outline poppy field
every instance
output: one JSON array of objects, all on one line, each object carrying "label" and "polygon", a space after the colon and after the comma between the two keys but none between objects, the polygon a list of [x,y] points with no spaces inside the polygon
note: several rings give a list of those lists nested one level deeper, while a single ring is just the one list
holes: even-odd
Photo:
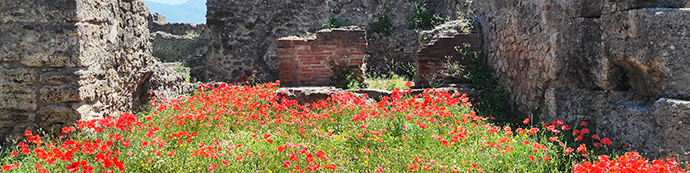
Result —
[{"label": "poppy field", "polygon": [[255,86],[223,84],[217,87],[203,86],[193,95],[172,100],[152,99],[150,109],[137,115],[126,113],[119,116],[78,122],[76,126],[63,128],[60,136],[42,137],[30,131],[25,132],[26,139],[1,155],[2,172],[685,172],[686,166],[681,166],[672,159],[648,161],[636,153],[630,152],[617,156],[597,155],[593,150],[607,150],[612,140],[597,135],[588,129],[586,121],[569,124],[558,120],[536,125],[527,118],[518,128],[494,126],[473,111],[471,99],[460,93],[451,94],[430,89],[419,95],[411,95],[409,90],[395,90],[391,96],[382,98],[380,102],[373,102],[365,96],[357,97],[350,93],[334,94],[327,100],[304,104],[280,98],[275,92],[280,83],[269,83]]}]

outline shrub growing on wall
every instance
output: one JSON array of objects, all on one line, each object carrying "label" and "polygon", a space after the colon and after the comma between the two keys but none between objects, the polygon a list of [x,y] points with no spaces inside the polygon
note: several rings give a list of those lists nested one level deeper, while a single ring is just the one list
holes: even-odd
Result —
[{"label": "shrub growing on wall", "polygon": [[327,22],[322,25],[323,28],[327,29],[338,28],[343,26],[347,26],[349,24],[349,20],[347,18],[340,16],[336,16],[335,14],[331,14],[328,19]]},{"label": "shrub growing on wall", "polygon": [[369,25],[372,31],[378,33],[382,33],[386,32],[386,33],[390,31],[390,29],[392,26],[391,19],[387,16],[389,15],[382,14],[378,14],[380,15],[376,15],[376,16]]},{"label": "shrub growing on wall", "polygon": [[512,108],[508,92],[499,84],[496,81],[493,75],[488,70],[488,68],[484,61],[480,58],[478,53],[467,52],[463,52],[465,58],[473,58],[469,66],[467,66],[465,78],[469,81],[471,86],[475,89],[480,89],[485,91],[485,96],[480,100],[478,105],[475,108],[480,115],[486,117],[491,117],[490,122],[501,125],[521,125],[520,121],[525,118],[524,116]]},{"label": "shrub growing on wall", "polygon": [[411,30],[412,29],[421,29],[426,30],[434,28],[434,27],[442,24],[448,20],[443,17],[437,13],[433,13],[427,9],[426,8],[424,4],[420,5],[418,5],[414,8],[413,15],[410,25]]}]

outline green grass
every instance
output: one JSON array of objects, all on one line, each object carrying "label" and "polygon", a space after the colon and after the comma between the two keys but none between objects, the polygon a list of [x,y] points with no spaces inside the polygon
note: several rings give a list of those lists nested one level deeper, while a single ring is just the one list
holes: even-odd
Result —
[{"label": "green grass", "polygon": [[387,90],[392,91],[396,89],[396,88],[403,89],[409,89],[410,87],[408,83],[413,81],[406,78],[393,73],[389,73],[388,75],[384,75],[377,77],[375,77],[371,76],[365,79],[365,83],[368,89],[369,88]]}]

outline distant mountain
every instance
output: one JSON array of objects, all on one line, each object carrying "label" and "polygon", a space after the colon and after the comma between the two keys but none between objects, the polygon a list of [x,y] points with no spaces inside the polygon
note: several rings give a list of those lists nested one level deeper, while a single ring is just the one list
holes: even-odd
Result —
[{"label": "distant mountain", "polygon": [[144,1],[148,8],[151,13],[157,12],[165,16],[168,22],[187,23],[199,24],[200,23],[206,23],[206,0],[189,0],[185,3],[174,5],[149,1]]}]

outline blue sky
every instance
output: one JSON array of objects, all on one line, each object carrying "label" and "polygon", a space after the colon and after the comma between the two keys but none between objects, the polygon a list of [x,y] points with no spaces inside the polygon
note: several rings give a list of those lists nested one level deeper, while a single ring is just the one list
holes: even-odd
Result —
[{"label": "blue sky", "polygon": [[206,0],[144,0],[144,3],[147,5],[150,12],[156,12],[160,13],[165,16],[168,22],[181,23],[190,23],[194,24],[205,23],[206,21],[205,14],[206,16]]},{"label": "blue sky", "polygon": [[181,4],[187,1],[188,0],[144,0],[147,1],[162,3],[170,4],[172,5]]}]

